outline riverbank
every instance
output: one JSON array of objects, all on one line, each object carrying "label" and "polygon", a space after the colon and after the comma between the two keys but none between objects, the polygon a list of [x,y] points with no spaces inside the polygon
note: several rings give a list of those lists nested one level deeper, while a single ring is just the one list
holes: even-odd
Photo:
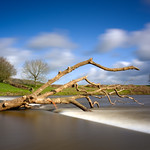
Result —
[{"label": "riverbank", "polygon": [[[26,85],[29,89],[32,88],[32,91],[30,91],[27,89],[23,89],[16,87],[13,86],[9,84],[5,83],[0,83],[0,96],[17,96],[30,94],[33,90],[34,91],[39,88],[42,84],[40,84],[36,87],[32,87],[31,85]],[[126,89],[125,90],[121,92],[120,93],[120,94],[135,95],[150,95],[150,86],[142,85],[122,85],[122,88]],[[80,93],[78,92],[77,92],[75,88],[70,87],[68,88],[63,90],[63,91],[56,94],[54,95],[76,95]],[[49,91],[53,90],[62,85],[51,85],[50,87],[46,88],[43,92],[43,93]],[[96,89],[95,87],[90,86],[80,85],[79,88],[83,88],[87,90],[88,91],[92,91]],[[105,87],[109,85],[107,85],[102,85],[102,87]],[[99,94],[98,92],[97,94]]]}]

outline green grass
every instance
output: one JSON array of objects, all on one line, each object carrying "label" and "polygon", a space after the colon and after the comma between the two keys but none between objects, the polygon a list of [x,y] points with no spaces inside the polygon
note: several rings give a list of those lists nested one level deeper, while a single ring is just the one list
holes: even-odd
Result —
[{"label": "green grass", "polygon": [[8,84],[4,83],[0,83],[0,94],[1,96],[14,95],[23,95],[31,93],[27,90],[22,89],[14,87]]},{"label": "green grass", "polygon": [[[0,96],[12,96],[27,95],[32,93],[28,90],[17,88],[5,83],[0,83]],[[135,86],[133,87],[127,86],[124,91],[120,92],[120,94],[127,95],[148,94],[150,94],[150,86]],[[70,87],[68,88],[63,90],[63,91],[56,94],[54,95],[76,95],[81,93],[82,92],[77,92],[75,88]],[[43,90],[41,94],[55,89],[55,88],[51,86],[49,87],[47,87],[44,91]],[[91,91],[97,90],[97,88],[89,87],[84,87],[86,90],[86,91],[90,92]],[[37,85],[39,86],[33,88],[34,90],[34,91],[39,88],[42,84]],[[83,87],[81,84],[79,87],[81,90]],[[32,87],[32,85],[25,85],[28,87]],[[114,91],[112,90],[108,90],[108,92]],[[95,93],[98,94],[105,94],[103,93]]]},{"label": "green grass", "polygon": [[[8,96],[8,95],[12,96],[15,95],[13,96],[18,95],[24,95],[32,93],[28,90],[26,90],[14,87],[8,84],[4,83],[0,83],[0,96]],[[76,95],[82,92],[77,92],[75,88],[70,87],[68,88],[63,90],[63,91],[56,94],[54,95]],[[40,93],[42,94],[44,93],[55,89],[56,88],[50,86],[48,87],[43,91]],[[95,88],[87,87],[86,88],[87,91],[91,91],[95,90]],[[43,84],[39,85],[38,86],[33,88],[34,90],[34,91],[38,89],[38,88]],[[32,85],[25,85],[28,87],[32,87]],[[81,87],[83,86],[78,86]]]}]

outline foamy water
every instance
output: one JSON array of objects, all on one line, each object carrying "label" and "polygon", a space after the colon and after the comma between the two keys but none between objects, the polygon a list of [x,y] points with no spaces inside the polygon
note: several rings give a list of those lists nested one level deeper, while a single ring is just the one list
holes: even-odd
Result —
[{"label": "foamy water", "polygon": [[60,114],[67,116],[73,117],[95,122],[109,125],[127,129],[136,131],[150,134],[150,111],[147,107],[147,109],[141,108],[125,108],[121,109],[110,109],[94,110],[91,112],[84,112],[78,109],[67,109],[60,111]]}]

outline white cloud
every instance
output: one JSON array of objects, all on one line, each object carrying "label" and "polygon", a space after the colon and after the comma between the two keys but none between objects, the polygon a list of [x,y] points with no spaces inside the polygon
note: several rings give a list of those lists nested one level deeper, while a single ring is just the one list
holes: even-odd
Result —
[{"label": "white cloud", "polygon": [[[37,59],[43,59],[47,62],[51,69],[51,71],[58,71],[58,69],[64,69],[64,67],[67,67],[73,63],[75,59],[75,57],[71,50],[66,48],[62,48],[63,46],[71,48],[73,45],[73,44],[65,42],[63,43],[63,40],[60,40],[60,42],[58,42],[61,46],[60,46],[61,48],[50,48],[46,50],[39,52],[41,51],[36,52],[29,49],[17,48],[19,47],[14,46],[16,41],[15,38],[1,38],[0,41],[0,56],[7,58],[7,59],[10,63],[14,65],[14,66],[17,70],[17,75],[14,77],[21,78],[22,66],[26,60]],[[61,45],[61,43],[62,42],[64,45]],[[57,42],[55,44],[56,44]]]},{"label": "white cloud", "polygon": [[1,56],[2,56],[8,59],[8,61],[14,65],[16,65],[16,66],[28,59],[31,58],[31,52],[27,50],[12,48],[8,48],[4,49],[4,52],[1,52]]},{"label": "white cloud", "polygon": [[32,58],[32,52],[28,50],[14,47],[13,45],[16,41],[16,39],[14,38],[1,38],[0,41],[0,56],[4,57],[17,69],[17,73],[16,77],[20,77],[20,73],[21,73],[20,67],[25,61],[26,60],[30,58]]},{"label": "white cloud", "polygon": [[106,31],[107,32],[99,36],[99,42],[96,49],[97,52],[105,52],[110,51],[116,48],[125,47],[126,47],[126,49],[133,47],[135,48],[138,59],[143,60],[141,61],[146,61],[150,60],[150,24],[147,24],[144,29],[136,31],[128,32],[125,31],[120,29],[110,29]]},{"label": "white cloud", "polygon": [[127,40],[127,34],[124,30],[116,29],[110,29],[106,31],[107,32],[99,36],[99,43],[96,48],[97,51],[102,52],[106,52],[121,46],[122,47],[125,43]]},{"label": "white cloud", "polygon": [[130,62],[122,61],[120,61],[116,63],[113,65],[115,68],[125,67],[131,65]]},{"label": "white cloud", "polygon": [[145,61],[150,60],[150,24],[147,24],[145,28],[143,30],[132,32],[131,35],[130,42],[131,44],[136,46],[137,48],[137,52],[136,52],[139,59]]},{"label": "white cloud", "polygon": [[16,40],[15,38],[0,38],[0,50],[3,51],[3,49],[4,49],[12,45]]},{"label": "white cloud", "polygon": [[139,68],[141,70],[139,71],[135,70],[121,71],[117,72],[113,72],[105,71],[95,67],[93,67],[89,70],[88,77],[91,81],[98,83],[105,84],[148,84],[149,70],[150,62],[144,62],[136,59],[129,62],[124,62],[120,61],[112,65],[115,67],[123,67],[127,66],[132,65]]},{"label": "white cloud", "polygon": [[71,51],[67,49],[53,49],[47,53],[45,57],[48,61],[49,67],[50,65],[51,70],[57,70],[63,67],[69,66],[70,64],[74,62],[75,58],[75,57]]},{"label": "white cloud", "polygon": [[32,54],[31,51],[22,49],[16,49],[14,55],[8,55],[7,57],[9,61],[13,64],[17,66],[18,65],[22,64],[23,63],[27,60],[32,58]]},{"label": "white cloud", "polygon": [[95,67],[91,67],[88,72],[90,72],[88,74],[88,78],[92,81],[101,83],[103,81],[104,83],[107,75],[107,72],[103,70],[99,69]]},{"label": "white cloud", "polygon": [[119,79],[117,80],[116,81],[116,76],[111,74],[110,72],[105,71],[98,68],[93,67],[91,68],[90,69],[88,75],[88,79],[93,82],[103,84],[115,84],[119,83]]},{"label": "white cloud", "polygon": [[29,44],[29,47],[36,49],[51,48],[51,47],[56,48],[67,48],[71,49],[76,47],[77,45],[72,42],[71,41],[66,35],[64,35],[53,32],[54,33],[43,33],[35,37],[34,37],[30,40],[28,46]]},{"label": "white cloud", "polygon": [[8,59],[10,63],[11,63],[16,66],[19,65],[21,65],[19,64],[26,60],[30,58],[31,58],[32,53],[31,52],[31,51],[23,49],[15,48],[11,47],[7,47],[1,51],[1,56],[2,56]]}]

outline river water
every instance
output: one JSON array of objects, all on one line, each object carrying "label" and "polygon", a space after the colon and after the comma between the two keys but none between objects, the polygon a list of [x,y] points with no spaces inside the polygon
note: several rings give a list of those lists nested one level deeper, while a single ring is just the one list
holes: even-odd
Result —
[{"label": "river water", "polygon": [[[91,111],[93,112],[84,112],[77,108],[72,105],[58,105],[59,109],[58,108],[57,114],[51,111],[55,108],[49,105],[41,106],[34,110],[24,110],[16,111],[12,110],[3,112],[0,112],[0,149],[13,150],[44,150],[48,149],[57,150],[70,150],[85,149],[89,150],[93,149],[112,150],[125,150],[129,149],[144,150],[150,150],[150,95],[136,95],[133,97],[140,101],[138,102],[144,103],[144,106],[141,106],[135,103],[130,100],[129,99],[130,103],[119,103],[115,105],[117,106],[112,106],[109,104],[107,99],[99,100],[101,108],[96,108]],[[0,100],[8,100],[12,99],[12,97],[0,97]],[[83,104],[87,106],[89,104],[83,99],[78,100]],[[112,101],[116,100],[117,98],[113,96]],[[125,98],[124,101],[128,101]]]}]

